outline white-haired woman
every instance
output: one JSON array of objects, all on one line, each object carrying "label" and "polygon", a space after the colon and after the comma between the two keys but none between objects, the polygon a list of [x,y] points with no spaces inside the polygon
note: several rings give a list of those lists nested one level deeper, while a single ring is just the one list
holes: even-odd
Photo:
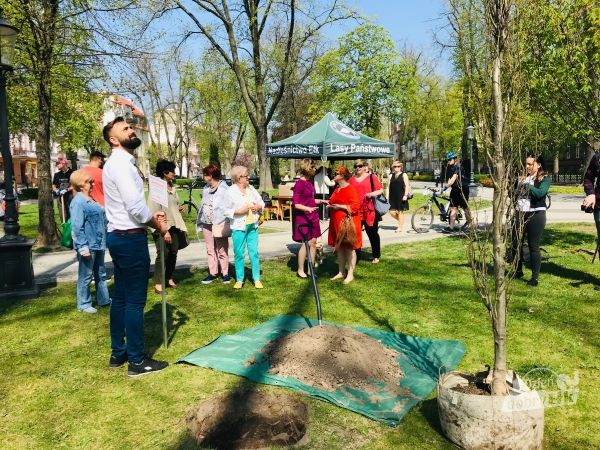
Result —
[{"label": "white-haired woman", "polygon": [[234,249],[234,255],[236,282],[232,288],[237,289],[242,289],[244,281],[244,264],[246,249],[251,263],[252,279],[257,290],[263,288],[260,278],[260,264],[258,252],[258,220],[265,205],[259,193],[249,183],[249,176],[248,169],[243,166],[234,166],[231,171],[232,186],[227,191],[225,214],[231,221],[232,238]]}]

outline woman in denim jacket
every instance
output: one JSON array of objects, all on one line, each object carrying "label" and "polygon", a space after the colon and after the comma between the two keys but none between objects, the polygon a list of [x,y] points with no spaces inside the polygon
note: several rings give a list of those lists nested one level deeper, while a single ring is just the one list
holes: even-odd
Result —
[{"label": "woman in denim jacket", "polygon": [[70,176],[70,182],[73,188],[77,192],[70,205],[73,245],[76,251],[79,264],[77,287],[77,310],[87,313],[97,313],[96,308],[92,307],[90,285],[93,277],[96,288],[96,299],[99,306],[108,306],[111,302],[108,292],[104,259],[106,246],[106,221],[104,209],[89,196],[94,181],[90,174],[83,170],[77,170]]}]

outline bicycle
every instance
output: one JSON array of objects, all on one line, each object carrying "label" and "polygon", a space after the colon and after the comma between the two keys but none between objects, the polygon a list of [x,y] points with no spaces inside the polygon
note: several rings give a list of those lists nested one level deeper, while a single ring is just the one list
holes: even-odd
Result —
[{"label": "bicycle", "polygon": [[183,218],[186,224],[193,224],[196,234],[198,240],[200,240],[200,230],[196,225],[198,217],[199,211],[199,207],[195,202],[193,198],[193,189],[199,187],[199,183],[192,181],[187,185],[188,197],[184,202],[182,202],[183,209],[181,212]]},{"label": "bicycle", "polygon": [[[434,188],[426,187],[423,194],[430,196],[426,204],[421,206],[416,209],[412,216],[411,221],[412,228],[418,233],[423,233],[428,232],[432,225],[434,220],[434,215],[439,215],[434,212],[434,206],[438,208],[440,220],[443,222],[449,222],[449,213],[447,204],[440,200],[450,201],[449,197],[440,194],[438,190]],[[459,208],[456,220],[459,224],[463,217]]]}]

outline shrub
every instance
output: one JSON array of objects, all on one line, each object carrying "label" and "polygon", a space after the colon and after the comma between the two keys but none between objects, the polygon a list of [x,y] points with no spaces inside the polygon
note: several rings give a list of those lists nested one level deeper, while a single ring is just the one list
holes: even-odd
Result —
[{"label": "shrub", "polygon": [[479,180],[478,181],[482,186],[490,188],[493,187],[493,182],[491,178],[487,177]]},{"label": "shrub", "polygon": [[409,179],[411,179],[415,181],[435,181],[433,174],[419,174],[421,175],[417,175],[409,176]]},{"label": "shrub", "polygon": [[194,180],[190,178],[180,178],[175,180],[177,186],[187,186],[195,182],[194,181]]},{"label": "shrub", "polygon": [[18,196],[20,200],[23,200],[38,199],[38,188],[22,188]]}]

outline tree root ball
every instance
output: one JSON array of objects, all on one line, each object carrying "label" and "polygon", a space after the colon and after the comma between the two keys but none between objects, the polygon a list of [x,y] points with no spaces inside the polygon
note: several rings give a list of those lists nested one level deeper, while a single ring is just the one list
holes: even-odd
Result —
[{"label": "tree root ball", "polygon": [[286,446],[295,444],[305,436],[308,412],[306,404],[290,395],[279,393],[269,393],[256,390],[252,391],[236,392],[229,395],[223,395],[203,401],[189,412],[186,421],[191,434],[198,444],[204,447],[219,449],[246,449],[269,448],[275,446]]}]

